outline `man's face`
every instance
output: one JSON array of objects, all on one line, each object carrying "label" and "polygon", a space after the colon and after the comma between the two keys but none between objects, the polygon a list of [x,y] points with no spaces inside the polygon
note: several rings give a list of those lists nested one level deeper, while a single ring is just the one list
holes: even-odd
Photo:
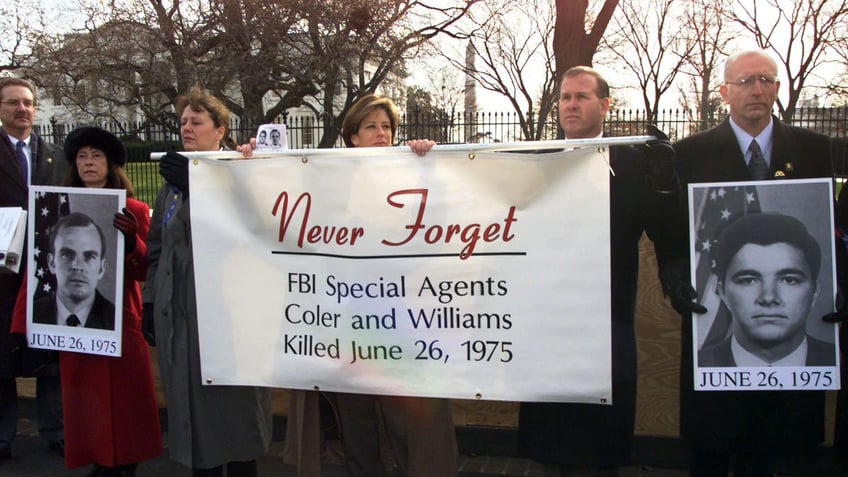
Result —
[{"label": "man's face", "polygon": [[[751,133],[758,134],[768,123],[780,84],[776,79],[777,75],[774,64],[765,56],[755,53],[749,53],[738,58],[730,65],[725,74],[725,84],[720,87],[719,91],[724,101],[729,105],[731,116],[736,123]],[[760,78],[766,78],[773,81],[762,82]],[[744,84],[739,84],[741,80]]]},{"label": "man's face", "polygon": [[559,112],[559,121],[567,139],[581,139],[598,137],[602,131],[604,118],[609,108],[609,98],[599,98],[597,94],[597,80],[590,74],[579,74],[575,76],[564,78],[560,87]]},{"label": "man's face", "polygon": [[260,144],[265,144],[266,142],[266,138],[267,134],[266,131],[262,131],[259,133],[258,142]]},{"label": "man's face", "polygon": [[83,227],[75,226],[62,228],[54,241],[54,253],[49,255],[48,262],[50,270],[55,274],[57,282],[57,293],[60,299],[67,306],[79,303],[93,296],[98,282],[105,272],[105,260],[101,255],[101,245],[100,236],[97,230],[93,225]]},{"label": "man's face", "polygon": [[721,298],[733,315],[733,332],[740,344],[750,351],[793,342],[799,343],[805,334],[805,322],[817,293],[817,277],[812,277],[810,268],[802,251],[795,246],[784,243],[761,245],[749,243],[743,246],[730,261],[723,281],[718,288]]},{"label": "man's face", "polygon": [[32,92],[26,87],[18,85],[8,85],[0,91],[0,119],[3,129],[10,135],[19,139],[23,139],[30,134],[32,125],[34,120],[35,108],[34,100]]},{"label": "man's face", "polygon": [[272,145],[279,145],[280,136],[280,132],[277,130],[271,130],[270,134],[271,142],[272,140]]}]

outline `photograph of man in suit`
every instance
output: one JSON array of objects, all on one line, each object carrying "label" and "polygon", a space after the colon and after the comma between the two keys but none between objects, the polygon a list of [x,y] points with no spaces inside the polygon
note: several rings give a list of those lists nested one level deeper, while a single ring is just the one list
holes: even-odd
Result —
[{"label": "photograph of man in suit", "polygon": [[281,147],[282,145],[280,142],[281,134],[279,130],[277,129],[272,129],[270,132],[271,146],[274,147]]},{"label": "photograph of man in suit", "polygon": [[106,265],[105,252],[105,239],[101,229],[88,215],[75,211],[59,220],[51,235],[51,248],[48,254],[48,264],[51,271],[56,277],[56,291],[35,301],[33,305],[33,322],[38,323],[99,329],[114,330],[115,316],[115,306],[97,290],[96,286],[104,274]]},{"label": "photograph of man in suit", "polygon": [[798,219],[787,215],[764,213],[755,213],[743,216],[729,223],[719,236],[718,247],[713,256],[718,276],[717,292],[732,316],[731,333],[722,341],[699,351],[699,366],[835,366],[835,345],[817,339],[807,334],[806,323],[819,290],[819,273],[821,266],[821,249],[818,242]]}]

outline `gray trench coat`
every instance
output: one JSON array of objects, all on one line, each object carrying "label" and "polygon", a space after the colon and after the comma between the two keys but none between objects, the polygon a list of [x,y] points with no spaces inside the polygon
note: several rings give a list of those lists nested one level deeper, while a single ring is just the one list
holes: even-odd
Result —
[{"label": "gray trench coat", "polygon": [[[267,453],[272,436],[272,420],[270,390],[265,388],[233,386],[206,386],[202,384],[198,339],[197,314],[188,199],[165,184],[158,194],[148,238],[149,268],[143,296],[144,304],[153,303],[159,367],[167,406],[170,457],[181,464],[194,468],[211,468],[234,461],[247,461],[256,459]],[[163,217],[171,215],[164,225]]]}]

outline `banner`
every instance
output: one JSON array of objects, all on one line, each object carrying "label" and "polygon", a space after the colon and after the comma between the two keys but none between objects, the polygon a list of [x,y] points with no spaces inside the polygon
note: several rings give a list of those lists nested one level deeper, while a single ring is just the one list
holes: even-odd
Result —
[{"label": "banner", "polygon": [[403,148],[377,148],[293,151],[271,158],[227,161],[190,154],[191,217],[203,381],[211,385],[243,385],[469,399],[611,403],[610,322],[609,171],[605,147],[611,140],[594,140],[578,150],[563,150],[564,141],[555,152],[494,152],[477,149],[438,146],[421,158]]}]

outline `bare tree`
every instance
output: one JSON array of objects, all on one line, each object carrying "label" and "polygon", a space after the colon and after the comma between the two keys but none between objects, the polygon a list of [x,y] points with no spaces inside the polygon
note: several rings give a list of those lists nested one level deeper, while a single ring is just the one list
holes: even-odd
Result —
[{"label": "bare tree", "polygon": [[741,27],[752,34],[758,46],[771,51],[776,56],[788,86],[788,100],[777,99],[779,114],[786,121],[791,121],[803,90],[807,86],[821,86],[808,84],[818,69],[828,62],[832,50],[838,51],[840,39],[845,36],[845,26],[848,21],[848,0],[796,0],[792,2],[781,0],[763,0],[752,2],[737,0],[729,16]]},{"label": "bare tree", "polygon": [[[730,29],[727,24],[723,4],[712,0],[687,0],[681,29],[685,32],[693,47],[689,55],[685,56],[686,66],[681,72],[689,77],[686,84],[689,88],[682,91],[683,104],[690,114],[694,110],[698,113],[699,130],[704,130],[712,126],[716,115],[723,104],[717,92],[722,79],[720,69],[722,59],[727,53],[727,48],[732,38]],[[694,107],[690,107],[689,97],[694,99]]]},{"label": "bare tree", "polygon": [[556,0],[556,15],[555,30],[553,40],[553,48],[555,56],[555,79],[559,79],[565,71],[572,67],[580,65],[591,66],[600,42],[618,4],[620,0],[603,0],[596,16],[592,18],[592,11],[589,0]]},{"label": "bare tree", "polygon": [[648,122],[653,122],[659,111],[659,104],[662,97],[675,83],[677,76],[686,64],[693,46],[685,30],[679,26],[677,14],[672,10],[675,0],[623,0],[620,4],[620,10],[613,20],[615,26],[613,32],[602,40],[606,51],[625,66],[638,82]]},{"label": "bare tree", "polygon": [[442,32],[465,13],[472,0],[450,7],[437,7],[422,1],[399,2],[390,0],[340,2],[328,0],[133,0],[106,5],[92,0],[87,4],[88,20],[84,28],[69,34],[52,36],[42,33],[34,43],[40,45],[31,63],[33,74],[47,81],[81,111],[106,116],[131,108],[141,109],[148,121],[163,122],[163,117],[173,118],[170,107],[177,95],[198,83],[224,99],[231,110],[249,124],[272,121],[287,109],[301,105],[309,98],[318,98],[322,102],[315,110],[325,121],[324,146],[334,144],[343,115],[358,96],[388,82],[391,73],[403,75],[403,61],[417,47]]},{"label": "bare tree", "polygon": [[552,38],[554,26],[552,0],[536,0],[524,2],[515,2],[507,0],[488,0],[469,19],[470,43],[462,44],[473,50],[474,62],[469,62],[464,54],[446,51],[442,55],[445,60],[478,83],[482,88],[499,94],[507,99],[518,118],[524,140],[538,140],[542,138],[545,121],[555,102],[556,92]]}]

